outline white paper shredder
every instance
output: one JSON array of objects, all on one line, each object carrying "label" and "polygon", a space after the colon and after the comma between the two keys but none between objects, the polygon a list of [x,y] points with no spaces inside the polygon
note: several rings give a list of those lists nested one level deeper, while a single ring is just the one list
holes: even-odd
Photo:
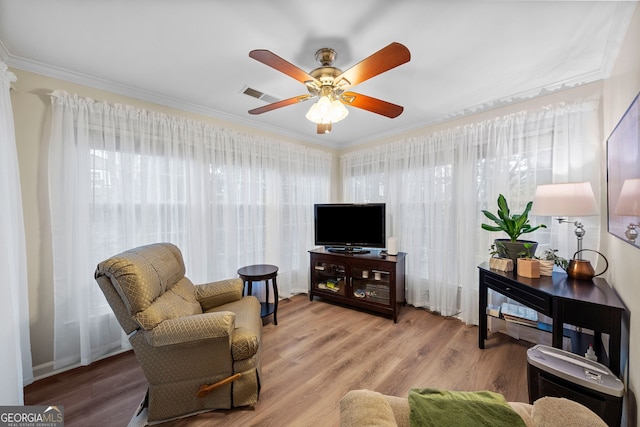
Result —
[{"label": "white paper shredder", "polygon": [[622,401],[624,393],[624,385],[620,379],[614,375],[608,367],[579,355],[559,349],[543,345],[537,345],[527,350],[528,370],[528,386],[530,403],[544,396],[563,397],[577,402],[587,407],[597,414],[610,426],[619,426],[622,412]]}]

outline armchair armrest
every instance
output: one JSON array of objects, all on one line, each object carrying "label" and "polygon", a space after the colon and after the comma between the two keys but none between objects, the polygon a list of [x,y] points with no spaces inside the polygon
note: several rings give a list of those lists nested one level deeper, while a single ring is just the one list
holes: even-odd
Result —
[{"label": "armchair armrest", "polygon": [[218,338],[229,338],[232,334],[235,327],[235,313],[227,311],[205,313],[166,320],[161,323],[152,330],[143,332],[149,345],[156,347],[166,346]]},{"label": "armchair armrest", "polygon": [[200,285],[196,285],[196,298],[202,307],[203,311],[207,311],[217,306],[239,300],[242,298],[244,286],[244,282],[239,278],[223,280]]}]

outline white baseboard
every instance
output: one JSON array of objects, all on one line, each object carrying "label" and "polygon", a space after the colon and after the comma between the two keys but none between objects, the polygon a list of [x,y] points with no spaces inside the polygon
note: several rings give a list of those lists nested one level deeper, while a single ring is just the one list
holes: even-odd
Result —
[{"label": "white baseboard", "polygon": [[[43,379],[68,371],[83,366],[79,363],[77,363],[60,369],[54,370],[54,362],[50,361],[39,365],[33,366],[33,370],[34,382]],[[126,352],[131,351],[131,349],[120,349],[120,350],[107,354],[101,357],[94,362]]]}]

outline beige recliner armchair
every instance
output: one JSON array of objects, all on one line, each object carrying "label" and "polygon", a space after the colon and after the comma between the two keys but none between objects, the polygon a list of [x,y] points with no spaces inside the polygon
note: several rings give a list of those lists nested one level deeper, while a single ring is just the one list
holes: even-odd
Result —
[{"label": "beige recliner armchair", "polygon": [[252,296],[243,296],[244,282],[240,279],[231,279],[195,286],[185,275],[185,268],[181,252],[174,244],[160,243],[129,250],[100,263],[95,273],[95,278],[129,339],[149,384],[147,400],[148,408],[147,422],[166,420],[210,410],[252,405],[256,403],[260,388],[260,356],[262,325],[259,300]]}]

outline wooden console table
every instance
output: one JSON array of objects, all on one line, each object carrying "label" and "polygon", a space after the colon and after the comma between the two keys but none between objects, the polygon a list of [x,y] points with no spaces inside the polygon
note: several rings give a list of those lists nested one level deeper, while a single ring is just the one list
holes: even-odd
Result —
[{"label": "wooden console table", "polygon": [[[609,367],[614,374],[620,375],[622,316],[626,309],[624,304],[615,292],[604,279],[580,280],[572,279],[562,272],[554,272],[552,276],[544,276],[538,279],[534,279],[518,276],[513,272],[504,272],[490,269],[488,263],[484,263],[479,266],[479,348],[483,349],[487,335],[487,315],[485,314],[488,300],[488,288],[493,290],[541,313],[552,318],[552,347],[562,348],[564,323],[592,330],[594,331],[593,346],[599,361]],[[608,355],[606,354],[602,341],[602,332],[609,335]],[[584,354],[586,348],[574,349],[573,353]]]}]

